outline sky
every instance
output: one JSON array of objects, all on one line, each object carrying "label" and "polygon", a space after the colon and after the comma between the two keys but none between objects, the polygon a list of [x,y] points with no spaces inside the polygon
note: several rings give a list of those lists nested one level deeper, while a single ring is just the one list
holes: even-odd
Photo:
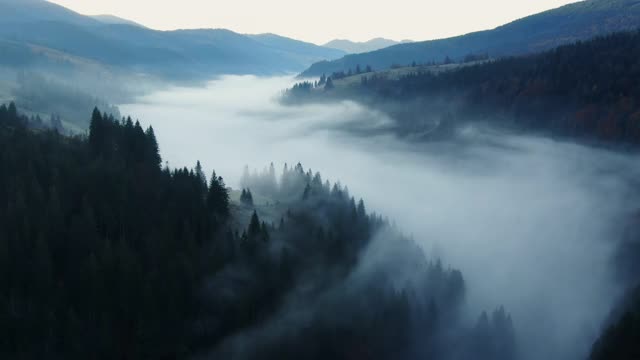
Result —
[{"label": "sky", "polygon": [[324,0],[320,1],[296,0],[97,0],[50,0],[80,13],[88,15],[109,14],[132,20],[151,28],[162,30],[169,30],[181,28],[225,28],[241,33],[273,33],[318,44],[322,44],[334,39],[347,39],[355,41],[365,41],[375,37],[382,37],[398,40],[408,39],[416,41],[447,37],[492,28],[523,17],[570,3],[576,0],[462,0],[447,1],[437,0],[406,0],[384,1],[360,0]]}]

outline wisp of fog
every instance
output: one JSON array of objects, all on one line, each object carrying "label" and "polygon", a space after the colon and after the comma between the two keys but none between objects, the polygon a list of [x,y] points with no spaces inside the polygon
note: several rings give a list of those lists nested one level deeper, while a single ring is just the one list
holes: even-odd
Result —
[{"label": "wisp of fog", "polygon": [[635,208],[631,180],[635,175],[631,158],[617,153],[549,139],[509,134],[492,129],[466,128],[453,140],[427,144],[405,141],[386,130],[394,121],[383,114],[351,102],[318,105],[284,106],[278,102],[279,93],[292,83],[291,77],[264,78],[234,76],[218,78],[203,88],[171,88],[140,98],[135,104],[121,105],[122,112],[153,126],[161,145],[161,154],[171,167],[194,166],[199,159],[205,168],[223,175],[228,185],[237,189],[244,165],[260,169],[272,162],[279,166],[301,162],[305,166],[349,187],[351,193],[365,200],[369,209],[387,216],[423,246],[429,257],[442,258],[444,263],[461,270],[466,280],[469,318],[474,320],[482,310],[491,310],[502,304],[512,314],[522,352],[532,359],[568,359],[585,357],[619,291],[613,279],[611,260],[621,222]]}]

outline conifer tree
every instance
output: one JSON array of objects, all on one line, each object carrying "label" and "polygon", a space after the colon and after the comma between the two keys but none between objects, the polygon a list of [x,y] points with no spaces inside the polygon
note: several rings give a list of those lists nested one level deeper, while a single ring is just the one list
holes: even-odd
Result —
[{"label": "conifer tree", "polygon": [[260,221],[256,211],[254,210],[253,214],[252,214],[247,233],[248,237],[252,239],[255,239],[260,236],[262,230]]},{"label": "conifer tree", "polygon": [[200,179],[202,183],[206,185],[207,181],[206,176],[203,171],[200,161],[198,160],[196,164],[195,171],[195,175]]},{"label": "conifer tree", "polygon": [[328,77],[326,81],[326,83],[324,87],[325,90],[329,90],[334,89],[334,86],[333,81],[331,77]]},{"label": "conifer tree", "polygon": [[89,144],[90,148],[94,155],[98,154],[102,151],[101,147],[102,147],[103,128],[103,120],[102,115],[98,109],[94,108],[91,119],[90,123],[89,132]]},{"label": "conifer tree", "polygon": [[213,171],[210,182],[208,194],[207,198],[207,202],[208,208],[223,219],[226,219],[229,215],[229,195],[225,185],[222,177],[218,177],[214,171]]}]

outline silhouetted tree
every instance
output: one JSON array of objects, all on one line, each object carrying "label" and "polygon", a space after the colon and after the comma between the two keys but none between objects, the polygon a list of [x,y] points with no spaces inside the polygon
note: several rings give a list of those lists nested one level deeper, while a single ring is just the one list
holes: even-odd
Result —
[{"label": "silhouetted tree", "polygon": [[223,219],[226,219],[229,215],[229,194],[222,177],[218,177],[214,171],[213,171],[210,182],[208,191],[207,200],[207,204],[210,210],[211,211]]},{"label": "silhouetted tree", "polygon": [[328,79],[327,77],[326,83],[324,87],[325,90],[330,90],[334,88],[333,81],[331,77],[329,77]]},{"label": "silhouetted tree", "polygon": [[253,196],[250,189],[243,189],[242,192],[240,199],[241,203],[247,206],[254,206]]}]

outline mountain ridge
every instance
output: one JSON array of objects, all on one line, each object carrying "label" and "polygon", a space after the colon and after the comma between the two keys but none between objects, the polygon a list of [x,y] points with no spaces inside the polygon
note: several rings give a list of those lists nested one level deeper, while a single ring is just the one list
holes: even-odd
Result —
[{"label": "mountain ridge", "polygon": [[0,59],[0,65],[19,66],[20,62],[27,64],[44,61],[39,54],[24,50],[35,46],[49,49],[112,67],[174,79],[193,78],[223,74],[236,74],[273,75],[299,72],[314,62],[324,59],[335,59],[345,54],[339,51],[279,36],[268,41],[260,36],[248,36],[224,29],[194,29],[167,31],[154,30],[112,15],[92,17],[82,15],[61,6],[42,0],[0,0],[0,40],[11,41],[14,50],[17,46],[23,49],[17,54],[13,50],[12,55],[19,56],[21,61]]},{"label": "mountain ridge", "polygon": [[135,26],[143,28],[147,28],[147,27],[134,21],[108,14],[101,14],[97,15],[93,15],[90,17],[99,21],[106,24],[117,25],[128,25]]},{"label": "mountain ridge", "polygon": [[346,39],[335,39],[322,46],[341,50],[347,53],[354,54],[374,51],[391,46],[403,43],[409,43],[414,41],[406,40],[397,41],[381,37],[377,37],[364,42],[357,42]]},{"label": "mountain ridge", "polygon": [[352,54],[336,60],[318,62],[303,72],[301,76],[317,76],[351,69],[358,65],[364,66],[370,65],[375,69],[384,69],[414,62],[439,62],[448,57],[458,60],[470,54],[488,54],[491,58],[541,52],[562,45],[619,31],[632,30],[640,27],[640,0],[587,0],[574,3],[519,19],[493,29],[474,32],[454,37],[406,44],[400,44],[371,52],[360,54]]}]

